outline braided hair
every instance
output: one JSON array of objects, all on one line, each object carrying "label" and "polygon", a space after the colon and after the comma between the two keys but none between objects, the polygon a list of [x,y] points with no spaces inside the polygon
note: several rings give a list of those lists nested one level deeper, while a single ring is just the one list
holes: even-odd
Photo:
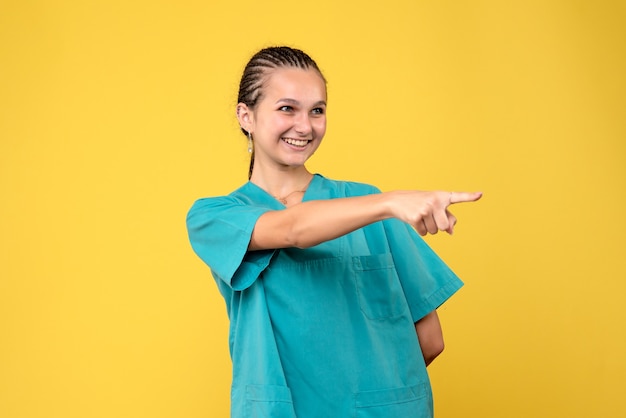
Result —
[{"label": "braided hair", "polygon": [[[250,109],[254,109],[262,97],[263,93],[262,88],[265,81],[269,73],[273,70],[280,68],[297,68],[306,70],[311,69],[315,69],[326,83],[326,81],[316,63],[311,57],[301,50],[285,46],[277,46],[262,49],[253,56],[247,64],[245,68],[239,85],[238,102],[246,104]],[[254,161],[254,151],[252,151],[248,176],[251,177]],[[244,135],[249,136],[249,133],[242,127],[241,129]]]}]

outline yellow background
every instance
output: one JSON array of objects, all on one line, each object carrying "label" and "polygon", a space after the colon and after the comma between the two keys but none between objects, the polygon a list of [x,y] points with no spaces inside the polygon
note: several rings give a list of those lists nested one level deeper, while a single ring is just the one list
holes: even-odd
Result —
[{"label": "yellow background", "polygon": [[383,2],[175,1],[0,1],[0,418],[168,417],[227,417],[230,373],[225,308],[209,272],[188,246],[184,221],[187,209],[197,197],[227,193],[245,181],[248,155],[234,116],[238,80],[245,61],[260,47],[284,43],[305,49],[319,62],[329,82],[329,131],[310,168],[333,178],[370,182],[386,190],[398,188],[484,190],[482,202],[455,208],[460,221],[454,236],[430,236],[429,241],[467,284],[441,311],[448,350],[430,367],[438,417],[625,417],[626,376],[626,221],[626,7],[621,1],[436,1],[391,0]]}]

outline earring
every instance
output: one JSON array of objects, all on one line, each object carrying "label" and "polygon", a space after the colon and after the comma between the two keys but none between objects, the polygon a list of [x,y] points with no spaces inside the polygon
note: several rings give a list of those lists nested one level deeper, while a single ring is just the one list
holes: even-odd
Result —
[{"label": "earring", "polygon": [[248,152],[251,153],[253,152],[253,142],[252,137],[250,132],[247,133],[248,139]]}]

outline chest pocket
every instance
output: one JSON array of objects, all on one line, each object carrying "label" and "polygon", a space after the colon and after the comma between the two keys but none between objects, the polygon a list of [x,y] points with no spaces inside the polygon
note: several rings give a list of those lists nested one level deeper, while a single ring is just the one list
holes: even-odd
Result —
[{"label": "chest pocket", "polygon": [[400,316],[407,312],[408,306],[390,253],[383,254],[353,257],[354,276],[360,308],[366,317],[373,320],[385,319]]}]

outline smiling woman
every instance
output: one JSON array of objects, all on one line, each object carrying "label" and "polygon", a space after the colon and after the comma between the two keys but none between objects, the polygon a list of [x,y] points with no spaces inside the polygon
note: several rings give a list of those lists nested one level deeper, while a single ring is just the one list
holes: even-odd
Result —
[{"label": "smiling woman", "polygon": [[231,416],[236,417],[308,418],[317,417],[433,417],[432,396],[426,367],[443,349],[443,337],[436,309],[461,287],[462,283],[416,233],[452,232],[457,219],[447,210],[451,204],[479,200],[481,193],[398,191],[382,193],[371,185],[333,180],[309,172],[305,164],[319,147],[326,131],[326,82],[314,61],[305,52],[287,47],[273,47],[258,52],[247,65],[241,81],[237,115],[241,129],[253,144],[249,181],[228,196],[199,199],[186,217],[192,248],[209,267],[226,302],[231,323],[230,346],[233,368]]}]

